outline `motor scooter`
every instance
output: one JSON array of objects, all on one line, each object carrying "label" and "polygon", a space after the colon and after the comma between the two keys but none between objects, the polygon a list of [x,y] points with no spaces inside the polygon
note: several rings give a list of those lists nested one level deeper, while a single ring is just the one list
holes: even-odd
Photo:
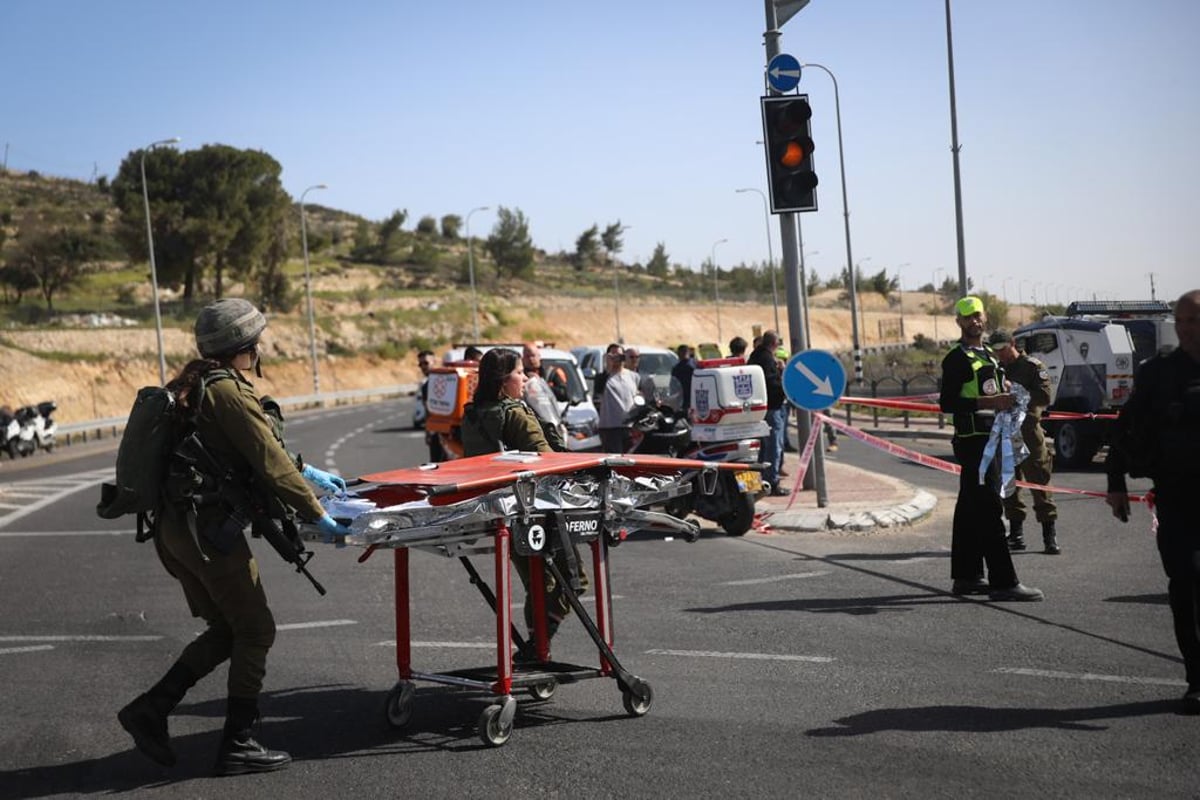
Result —
[{"label": "motor scooter", "polygon": [[747,464],[748,469],[736,471],[699,472],[693,477],[692,492],[667,501],[665,511],[682,520],[691,513],[717,523],[729,535],[741,537],[753,527],[756,498],[765,489],[759,471],[749,466],[758,462],[759,440],[743,438],[731,440],[699,442],[691,440],[691,427],[678,410],[665,403],[647,404],[639,397],[632,413],[631,452],[662,455],[715,462],[741,462]]},{"label": "motor scooter", "polygon": [[0,449],[7,453],[11,459],[15,459],[18,454],[19,437],[21,425],[9,406],[0,407]]},{"label": "motor scooter", "polygon": [[19,427],[17,434],[10,447],[10,456],[14,453],[24,458],[35,452],[37,448],[35,420],[40,417],[35,407],[29,406],[24,406],[17,409],[14,416]]},{"label": "motor scooter", "polygon": [[33,420],[34,429],[33,436],[36,446],[49,452],[53,451],[56,444],[57,422],[52,419],[52,413],[58,408],[54,401],[43,401],[36,405],[37,416]]}]

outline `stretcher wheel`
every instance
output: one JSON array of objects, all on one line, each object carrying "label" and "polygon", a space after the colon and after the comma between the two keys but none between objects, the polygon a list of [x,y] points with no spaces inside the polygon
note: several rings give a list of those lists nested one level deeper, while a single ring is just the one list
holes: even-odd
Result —
[{"label": "stretcher wheel", "polygon": [[[480,716],[478,726],[479,737],[484,744],[497,747],[501,746],[506,743],[511,736],[513,729],[512,717],[515,712],[516,701],[510,697],[504,705],[494,704],[484,709]],[[512,710],[509,714],[505,713],[511,703]]]},{"label": "stretcher wheel", "polygon": [[385,704],[385,711],[388,723],[393,727],[399,729],[405,728],[411,720],[413,713],[413,703],[414,685],[407,681],[401,681],[390,691]]},{"label": "stretcher wheel", "polygon": [[622,698],[625,711],[632,716],[643,716],[648,713],[652,704],[653,694],[650,684],[636,678],[629,688],[624,689]]},{"label": "stretcher wheel", "polygon": [[554,680],[549,680],[529,687],[528,692],[534,699],[544,701],[551,699],[555,693],[558,683]]}]

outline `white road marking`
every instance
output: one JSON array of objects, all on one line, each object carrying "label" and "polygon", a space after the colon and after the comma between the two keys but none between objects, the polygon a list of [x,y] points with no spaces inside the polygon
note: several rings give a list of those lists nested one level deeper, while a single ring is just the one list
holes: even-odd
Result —
[{"label": "white road marking", "polygon": [[16,653],[32,652],[53,650],[54,649],[53,645],[40,645],[38,646],[8,648],[0,649],[0,655]]},{"label": "white road marking", "polygon": [[291,630],[316,628],[354,625],[358,624],[356,620],[341,619],[337,620],[317,621],[300,623],[280,624],[276,626],[277,630]]},{"label": "white road marking", "polygon": [[135,642],[158,641],[165,637],[158,635],[127,635],[123,636],[117,635],[12,635],[8,636],[0,636],[0,642]]},{"label": "white road marking", "polygon": [[137,532],[133,529],[124,530],[116,529],[114,530],[68,531],[0,531],[0,538],[43,537],[102,536],[114,536],[133,535]]},{"label": "white road marking", "polygon": [[686,650],[659,649],[652,649],[644,652],[654,655],[665,655],[685,657],[716,658],[756,660],[768,660],[791,661],[819,663],[829,663],[834,661],[834,657],[820,656],[811,656],[786,654],[748,653]]},{"label": "white road marking", "polygon": [[1004,667],[992,670],[993,672],[1043,678],[1054,678],[1070,680],[1097,681],[1143,685],[1186,686],[1186,681],[1176,679],[1113,675],[1090,673],[1074,673],[1051,670],[1045,670],[1026,668]]},{"label": "white road marking", "polygon": [[103,469],[73,474],[50,480],[16,482],[3,486],[3,492],[6,497],[26,497],[37,498],[32,502],[0,517],[0,527],[4,527],[13,522],[54,503],[69,495],[94,486],[106,480],[110,480],[115,474],[115,468],[111,467]]},{"label": "white road marking", "polygon": [[369,431],[379,425],[401,416],[401,412],[397,412],[376,420],[346,434],[333,442],[324,454],[325,466],[332,472],[337,472],[336,461],[336,454],[338,449],[353,437]]},{"label": "white road marking", "polygon": [[769,577],[723,582],[717,585],[726,586],[742,586],[768,583],[822,576],[830,574],[830,571],[815,571],[811,572],[799,573]]},{"label": "white road marking", "polygon": [[[422,648],[468,649],[489,649],[494,650],[497,645],[493,642],[464,642],[442,641],[411,641],[409,647]],[[396,646],[396,640],[385,640],[378,642],[373,646],[392,647]]]}]

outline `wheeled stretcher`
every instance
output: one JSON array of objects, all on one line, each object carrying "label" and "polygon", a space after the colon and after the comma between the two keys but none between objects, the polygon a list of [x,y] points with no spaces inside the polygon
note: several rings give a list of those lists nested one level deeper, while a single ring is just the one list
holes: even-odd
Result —
[{"label": "wheeled stretcher", "polygon": [[[478,731],[482,742],[499,747],[511,737],[517,704],[512,692],[523,689],[539,700],[549,700],[559,684],[606,676],[617,681],[627,713],[637,717],[648,713],[653,697],[650,684],[622,667],[614,649],[608,552],[634,530],[658,530],[681,534],[693,542],[699,535],[696,524],[649,509],[690,492],[696,472],[711,476],[714,485],[718,470],[746,467],[653,456],[616,456],[600,454],[509,452],[362,476],[369,486],[359,487],[359,495],[375,505],[354,517],[347,542],[365,547],[361,562],[383,548],[394,551],[396,658],[399,680],[386,699],[386,718],[395,728],[406,728],[412,718],[416,680],[490,693],[495,699],[479,717]],[[410,551],[414,549],[458,559],[495,614],[496,650],[494,664],[438,673],[415,671],[411,658]],[[550,660],[545,609],[544,570],[549,570],[559,585],[578,589],[574,544],[590,548],[595,599],[594,619],[572,591],[563,592],[598,651],[598,665],[586,666]],[[532,642],[526,642],[512,623],[511,555],[530,558],[530,599],[534,623]],[[491,588],[470,559],[470,555],[493,555]],[[513,646],[536,657],[514,662]],[[555,561],[555,556],[571,565],[565,572]]]}]

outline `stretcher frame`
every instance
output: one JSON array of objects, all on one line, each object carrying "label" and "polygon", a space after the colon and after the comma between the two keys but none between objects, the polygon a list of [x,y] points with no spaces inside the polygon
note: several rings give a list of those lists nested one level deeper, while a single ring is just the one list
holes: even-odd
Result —
[{"label": "stretcher frame", "polygon": [[[397,682],[386,699],[385,712],[389,724],[405,730],[412,720],[416,680],[490,694],[496,699],[479,716],[478,735],[486,745],[501,746],[511,737],[517,705],[513,690],[526,690],[537,700],[550,700],[558,685],[594,678],[612,678],[617,682],[626,712],[635,717],[648,713],[654,696],[649,683],[625,669],[615,653],[608,549],[620,544],[632,530],[659,530],[684,535],[690,542],[699,537],[697,524],[647,509],[690,492],[697,471],[713,485],[718,470],[745,469],[745,464],[724,464],[651,456],[551,453],[489,455],[362,477],[375,486],[358,492],[382,507],[419,499],[433,506],[468,506],[469,511],[447,522],[415,526],[380,537],[364,536],[363,562],[379,549],[393,549]],[[415,549],[458,559],[495,615],[496,648],[494,664],[442,672],[426,672],[414,669],[411,650],[410,551]],[[598,651],[598,665],[584,665],[550,660],[543,570],[548,569],[560,586],[577,588],[574,573],[569,580],[554,561],[554,554],[586,543],[590,549],[595,600],[595,620],[572,590],[563,593]],[[600,514],[594,530],[571,530],[564,511],[539,509],[534,502],[540,483],[566,475],[586,476],[599,482],[597,506],[586,513]],[[518,554],[530,556],[530,603],[534,622],[532,641],[527,643],[513,625],[511,569],[515,535]],[[506,495],[511,492],[516,510],[504,515],[470,506],[469,501],[487,493]],[[638,491],[618,502],[611,490],[616,476],[631,479],[654,477],[646,491]],[[493,587],[488,586],[469,556],[492,554]],[[549,542],[536,553],[530,546],[540,526]],[[512,656],[515,643],[523,654],[532,649],[532,663],[519,663]],[[550,515],[557,517],[553,525],[544,525]],[[358,531],[369,526],[355,522]]]}]

